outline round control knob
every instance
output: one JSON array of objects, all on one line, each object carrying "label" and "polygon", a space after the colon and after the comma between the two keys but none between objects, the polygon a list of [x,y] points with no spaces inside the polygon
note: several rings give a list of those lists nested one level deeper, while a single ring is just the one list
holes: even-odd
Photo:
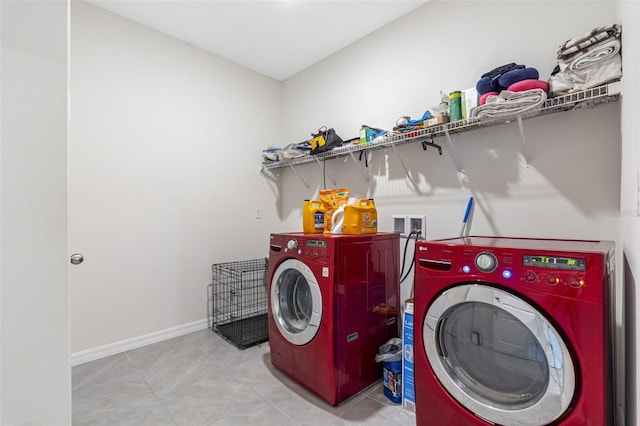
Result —
[{"label": "round control knob", "polygon": [[585,283],[585,279],[579,276],[573,276],[568,279],[568,285],[573,288],[577,289],[583,287]]},{"label": "round control knob", "polygon": [[559,278],[552,274],[549,274],[546,278],[546,280],[545,280],[548,285],[553,286],[557,285],[559,282],[560,281]]},{"label": "round control knob", "polygon": [[298,244],[296,240],[294,239],[287,241],[287,247],[289,250],[293,250],[297,248]]},{"label": "round control knob", "polygon": [[529,283],[533,283],[537,281],[537,275],[532,271],[526,271],[524,275],[524,280]]},{"label": "round control knob", "polygon": [[482,272],[486,272],[486,273],[494,271],[497,268],[498,264],[497,258],[492,253],[486,252],[482,252],[476,256],[475,260],[475,264],[478,269]]}]

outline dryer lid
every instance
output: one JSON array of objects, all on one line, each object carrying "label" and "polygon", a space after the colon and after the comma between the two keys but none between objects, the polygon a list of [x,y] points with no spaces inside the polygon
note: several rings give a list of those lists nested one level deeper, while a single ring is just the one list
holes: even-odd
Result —
[{"label": "dryer lid", "polygon": [[428,309],[423,325],[423,338],[426,355],[433,370],[440,382],[457,401],[479,417],[498,424],[540,425],[552,422],[561,416],[570,405],[575,389],[575,371],[567,346],[558,332],[538,310],[517,296],[494,287],[478,284],[465,284],[448,290],[439,295]]}]

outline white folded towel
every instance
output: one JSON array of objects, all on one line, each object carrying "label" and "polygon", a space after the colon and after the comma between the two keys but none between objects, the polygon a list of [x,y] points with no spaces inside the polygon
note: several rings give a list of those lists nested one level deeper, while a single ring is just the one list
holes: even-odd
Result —
[{"label": "white folded towel", "polygon": [[480,120],[488,120],[502,118],[514,117],[521,114],[534,115],[544,104],[547,98],[546,92],[541,89],[532,89],[527,91],[517,92],[503,91],[497,96],[489,96],[485,104],[477,107],[472,110],[472,118]]},{"label": "white folded towel", "polygon": [[611,39],[590,47],[586,52],[576,55],[569,61],[560,64],[561,71],[563,69],[563,65],[566,64],[568,68],[573,71],[578,71],[598,64],[616,55],[620,50],[621,44],[619,39]]},{"label": "white folded towel", "polygon": [[622,76],[622,65],[620,52],[612,57],[597,63],[598,64],[573,71],[568,67],[562,71],[550,77],[549,81],[549,91],[556,95],[565,94],[585,90],[619,80]]}]

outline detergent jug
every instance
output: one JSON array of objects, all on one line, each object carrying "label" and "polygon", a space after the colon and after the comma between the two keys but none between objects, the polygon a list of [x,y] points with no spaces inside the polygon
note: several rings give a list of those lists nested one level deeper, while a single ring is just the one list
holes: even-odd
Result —
[{"label": "detergent jug", "polygon": [[358,199],[355,203],[346,205],[344,210],[343,234],[353,235],[370,234],[377,233],[377,212],[373,199],[363,199]]},{"label": "detergent jug", "polygon": [[319,200],[305,200],[303,208],[303,233],[321,233],[324,231],[325,223],[325,213],[323,203]]},{"label": "detergent jug", "polygon": [[[346,205],[343,201],[339,203],[339,207],[336,211],[332,213],[331,220],[331,234],[343,234],[344,214],[344,210]],[[349,199],[348,203],[354,203],[356,199],[350,198]]]}]

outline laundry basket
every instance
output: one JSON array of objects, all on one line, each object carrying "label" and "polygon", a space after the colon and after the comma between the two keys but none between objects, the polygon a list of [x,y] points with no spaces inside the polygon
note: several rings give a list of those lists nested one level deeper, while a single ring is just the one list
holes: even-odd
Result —
[{"label": "laundry basket", "polygon": [[208,287],[208,306],[209,327],[239,348],[244,349],[268,340],[266,279],[267,263],[267,258],[212,264],[212,282]]}]

